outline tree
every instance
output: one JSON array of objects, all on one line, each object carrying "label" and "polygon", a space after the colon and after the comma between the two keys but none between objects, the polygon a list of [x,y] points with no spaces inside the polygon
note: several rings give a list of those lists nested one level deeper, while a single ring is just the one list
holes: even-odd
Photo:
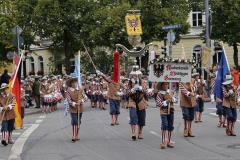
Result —
[{"label": "tree", "polygon": [[66,71],[67,74],[70,74],[70,57],[71,53],[75,53],[79,50],[83,50],[82,41],[88,46],[92,46],[91,40],[88,39],[89,32],[88,27],[94,21],[92,15],[93,10],[94,12],[94,4],[96,3],[91,3],[86,0],[57,0],[53,1],[49,0],[39,0],[37,5],[34,9],[34,13],[33,20],[35,25],[35,29],[40,37],[52,40],[53,42],[52,48],[59,49],[64,48]]},{"label": "tree", "polygon": [[[127,40],[128,35],[125,30],[125,16],[128,10],[133,9],[140,10],[141,14],[141,21],[143,30],[142,41],[146,44],[156,40],[159,41],[163,40],[167,35],[167,31],[162,30],[162,26],[174,24],[181,24],[181,28],[174,30],[176,37],[176,42],[179,42],[181,34],[187,34],[190,27],[189,23],[187,22],[188,14],[190,10],[188,4],[185,0],[177,0],[179,1],[171,0],[166,1],[152,0],[142,0],[136,1],[132,0],[127,2],[123,0],[120,0],[118,3],[114,2],[104,1],[107,3],[103,5],[105,6],[98,5],[98,10],[94,13],[94,17],[98,23],[98,27],[91,30],[90,38],[93,39],[96,44],[104,46],[107,46],[111,48],[115,48],[115,44],[119,43],[129,48],[131,48]],[[149,53],[146,53],[145,57],[142,60],[142,65],[146,70],[148,66],[148,58]]]}]

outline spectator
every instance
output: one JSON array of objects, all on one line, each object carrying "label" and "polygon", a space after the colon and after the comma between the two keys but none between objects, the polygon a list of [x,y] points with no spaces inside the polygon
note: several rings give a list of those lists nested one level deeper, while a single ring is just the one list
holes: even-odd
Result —
[{"label": "spectator", "polygon": [[34,108],[40,108],[40,85],[39,78],[37,75],[35,78],[35,82],[34,82],[32,87],[33,93],[34,99],[35,97],[36,107]]},{"label": "spectator", "polygon": [[8,75],[8,70],[6,69],[5,68],[4,72],[1,77],[0,85],[0,87],[2,83],[10,84],[9,83],[9,79],[10,81],[11,76]]},{"label": "spectator", "polygon": [[232,66],[230,70],[231,70],[231,73],[233,77],[234,78],[233,83],[235,86],[238,86],[239,76],[239,72],[237,68],[235,67],[237,66]]}]

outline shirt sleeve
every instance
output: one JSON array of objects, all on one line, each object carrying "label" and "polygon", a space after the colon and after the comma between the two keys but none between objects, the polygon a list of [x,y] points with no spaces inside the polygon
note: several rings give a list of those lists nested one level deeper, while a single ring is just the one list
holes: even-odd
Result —
[{"label": "shirt sleeve", "polygon": [[228,97],[232,94],[229,92],[228,93],[226,89],[223,85],[222,88],[222,89],[224,97]]},{"label": "shirt sleeve", "polygon": [[66,91],[66,97],[69,105],[73,106],[74,108],[76,103],[77,102],[73,102],[71,99],[71,97],[69,93],[69,92]]},{"label": "shirt sleeve", "polygon": [[187,96],[189,97],[190,92],[186,89],[182,83],[179,83],[179,88],[181,92],[182,93]]}]

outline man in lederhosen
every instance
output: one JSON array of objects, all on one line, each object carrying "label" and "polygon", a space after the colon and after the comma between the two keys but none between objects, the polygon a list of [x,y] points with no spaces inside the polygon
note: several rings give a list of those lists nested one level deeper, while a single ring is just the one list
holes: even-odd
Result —
[{"label": "man in lederhosen", "polygon": [[80,140],[79,133],[79,132],[81,121],[82,114],[84,110],[83,105],[83,103],[87,101],[88,99],[83,90],[83,89],[78,87],[78,78],[72,78],[66,81],[66,85],[68,86],[66,93],[66,97],[69,105],[69,109],[71,116],[72,134],[72,141],[75,142],[76,140]]},{"label": "man in lederhosen", "polygon": [[[4,83],[1,84],[0,93],[1,91],[0,96],[0,118],[2,121],[2,126],[1,130],[2,134],[2,139],[1,143],[5,146],[6,146],[9,144],[13,144],[12,137],[12,132],[14,129],[14,121],[16,117],[16,115],[13,109],[16,103],[15,95],[11,93],[8,92],[8,84]],[[7,135],[8,137],[8,143],[7,140]]]},{"label": "man in lederhosen", "polygon": [[141,74],[141,71],[138,70],[138,66],[133,66],[133,70],[130,74],[130,78],[129,85],[127,88],[126,95],[129,96],[129,105],[130,119],[130,123],[132,131],[132,139],[135,140],[136,140],[136,125],[138,125],[138,139],[143,139],[142,133],[143,127],[144,126],[145,126],[146,113],[145,109],[147,108],[147,104],[145,99],[144,98],[144,94],[148,93],[147,92],[147,83],[143,80],[140,78]]}]

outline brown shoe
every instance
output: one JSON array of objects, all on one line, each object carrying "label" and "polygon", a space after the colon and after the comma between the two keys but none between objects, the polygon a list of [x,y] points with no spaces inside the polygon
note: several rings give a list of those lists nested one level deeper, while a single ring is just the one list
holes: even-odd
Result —
[{"label": "brown shoe", "polygon": [[13,144],[14,142],[12,140],[8,140],[8,144]]},{"label": "brown shoe", "polygon": [[139,132],[138,137],[138,139],[143,139],[142,133],[141,135]]},{"label": "brown shoe", "polygon": [[134,133],[132,133],[132,139],[135,140],[136,140],[136,134]]},{"label": "brown shoe", "polygon": [[231,136],[231,131],[228,129],[226,129],[226,134],[229,136]]},{"label": "brown shoe", "polygon": [[183,133],[184,137],[188,137],[188,130],[186,129],[184,129],[184,135]]},{"label": "brown shoe", "polygon": [[198,119],[195,119],[194,122],[197,123],[198,123]]},{"label": "brown shoe", "polygon": [[236,136],[236,135],[234,131],[231,131],[231,136]]},{"label": "brown shoe", "polygon": [[223,127],[226,128],[227,126],[226,122],[225,124],[224,122]]},{"label": "brown shoe", "polygon": [[167,145],[167,147],[172,148],[174,148],[173,144],[169,142]]},{"label": "brown shoe", "polygon": [[165,143],[163,142],[162,141],[160,145],[162,150],[163,149],[165,148]]},{"label": "brown shoe", "polygon": [[200,119],[198,119],[198,122],[202,122],[202,120]]},{"label": "brown shoe", "polygon": [[119,125],[119,122],[117,121],[115,121],[115,125]]},{"label": "brown shoe", "polygon": [[113,122],[111,124],[113,127],[115,123]]},{"label": "brown shoe", "polygon": [[73,136],[72,139],[73,143],[74,142],[76,141],[76,137]]},{"label": "brown shoe", "polygon": [[77,141],[80,140],[80,137],[77,135],[75,138]]},{"label": "brown shoe", "polygon": [[221,126],[223,122],[219,121],[217,126],[220,127],[221,127]]},{"label": "brown shoe", "polygon": [[191,132],[193,131],[188,131],[188,136],[191,137],[195,137],[195,135]]}]

